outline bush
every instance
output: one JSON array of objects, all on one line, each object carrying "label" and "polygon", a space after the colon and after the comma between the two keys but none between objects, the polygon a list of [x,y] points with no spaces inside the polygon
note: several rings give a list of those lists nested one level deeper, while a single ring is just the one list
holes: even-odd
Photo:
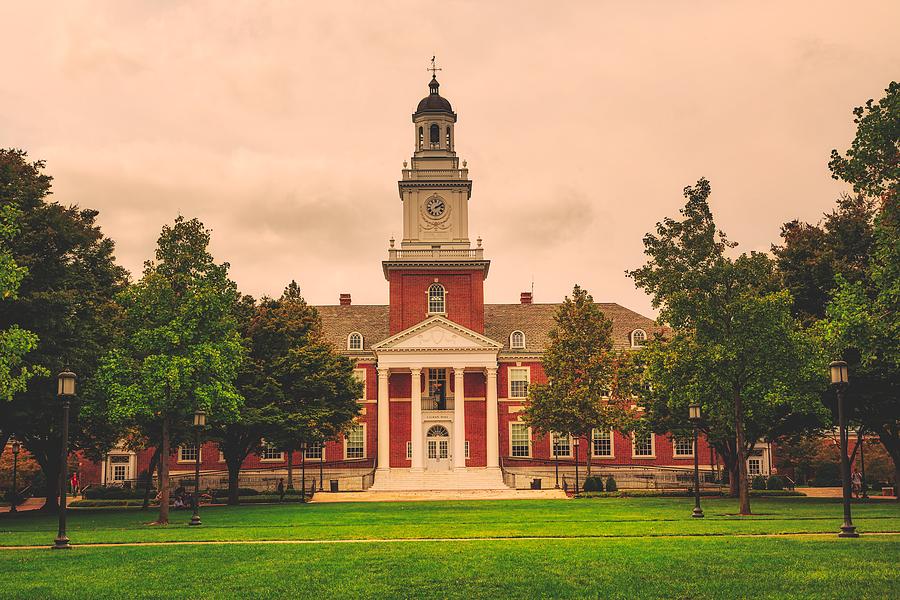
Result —
[{"label": "bush", "polygon": [[758,475],[753,477],[751,485],[751,488],[755,490],[766,490],[766,476]]},{"label": "bush", "polygon": [[796,491],[780,489],[782,490],[750,490],[750,496],[755,497],[796,497],[807,496],[804,493]]},{"label": "bush", "polygon": [[608,492],[617,492],[617,484],[615,479],[611,474],[607,479],[605,489]]},{"label": "bush", "polygon": [[[248,496],[252,496],[257,495],[261,492],[253,488],[242,488],[238,487],[238,493],[239,497]],[[210,494],[215,497],[222,498],[228,498],[228,488],[218,488],[216,489],[211,489]]]},{"label": "bush", "polygon": [[[113,500],[136,499],[143,499],[145,493],[145,489],[137,488],[132,489],[128,488],[111,486],[103,487],[91,487],[86,489],[83,494],[84,498],[88,500]],[[155,490],[151,490],[151,498],[155,497]]]},{"label": "bush", "polygon": [[784,490],[784,482],[783,478],[776,475],[772,475],[767,479],[766,484],[766,489],[773,491]]},{"label": "bush", "polygon": [[83,500],[78,500],[67,504],[71,508],[89,508],[112,507],[138,507],[142,506],[142,500],[134,499],[87,499]]},{"label": "bush", "polygon": [[586,492],[603,492],[604,490],[602,478],[597,476],[589,476],[584,480],[583,491]]}]

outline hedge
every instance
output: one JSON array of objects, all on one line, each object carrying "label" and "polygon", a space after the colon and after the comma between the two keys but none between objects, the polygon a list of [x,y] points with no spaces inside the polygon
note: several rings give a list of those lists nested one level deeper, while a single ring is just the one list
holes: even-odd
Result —
[{"label": "hedge", "polygon": [[[107,487],[91,487],[84,490],[83,495],[85,499],[92,500],[113,500],[136,499],[143,499],[146,490],[142,488],[128,488],[109,486]],[[156,489],[151,489],[151,498],[155,496]]]},{"label": "hedge", "polygon": [[[129,507],[142,506],[142,499],[86,499],[71,502],[67,505],[72,508],[124,507]],[[279,503],[279,495],[263,494],[247,496],[240,496],[238,501],[242,504],[267,503]],[[283,502],[297,503],[302,501],[299,492],[296,494],[286,494]],[[158,506],[158,502],[151,500],[151,506]]]},{"label": "hedge", "polygon": [[[577,498],[596,498],[659,497],[682,497],[684,498],[693,497],[693,491],[677,490],[624,490],[626,491],[608,492],[585,492],[578,495]],[[801,492],[786,490],[750,490],[750,496],[757,497],[797,497],[807,495]],[[701,490],[701,496],[706,497],[728,497],[728,493],[717,490]]]}]

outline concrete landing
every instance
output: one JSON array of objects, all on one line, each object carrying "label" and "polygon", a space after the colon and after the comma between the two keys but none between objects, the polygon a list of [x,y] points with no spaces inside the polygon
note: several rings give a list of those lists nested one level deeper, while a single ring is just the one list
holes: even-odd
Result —
[{"label": "concrete landing", "polygon": [[567,499],[566,494],[561,490],[554,489],[542,490],[527,490],[499,489],[497,490],[445,490],[423,491],[379,491],[345,492],[332,493],[328,492],[317,492],[312,499],[312,503],[357,502],[390,502],[423,501],[474,500],[561,499]]}]

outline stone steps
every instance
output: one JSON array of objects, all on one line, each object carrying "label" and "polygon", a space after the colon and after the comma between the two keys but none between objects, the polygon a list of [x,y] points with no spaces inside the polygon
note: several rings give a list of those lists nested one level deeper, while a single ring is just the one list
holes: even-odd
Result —
[{"label": "stone steps", "polygon": [[502,472],[498,469],[473,469],[439,472],[419,471],[415,472],[407,469],[393,469],[385,472],[376,472],[371,491],[435,491],[458,490],[506,490],[510,489],[503,483]]}]

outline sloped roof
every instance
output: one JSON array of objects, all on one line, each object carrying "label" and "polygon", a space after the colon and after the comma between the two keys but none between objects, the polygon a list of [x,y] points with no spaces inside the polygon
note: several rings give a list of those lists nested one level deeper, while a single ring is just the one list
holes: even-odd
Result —
[{"label": "sloped roof", "polygon": [[[509,351],[509,335],[517,329],[525,334],[526,342],[525,352],[542,352],[549,343],[548,333],[554,326],[553,318],[559,307],[558,303],[546,304],[485,304],[485,336],[503,344],[503,350]],[[316,307],[322,319],[325,336],[338,350],[346,351],[348,335],[355,331],[361,333],[364,339],[364,353],[371,352],[371,346],[390,337],[389,328],[389,305],[328,305]],[[621,348],[630,347],[630,333],[636,329],[643,329],[650,336],[663,330],[653,320],[615,303],[597,303],[601,310],[613,323],[614,346]]]}]

